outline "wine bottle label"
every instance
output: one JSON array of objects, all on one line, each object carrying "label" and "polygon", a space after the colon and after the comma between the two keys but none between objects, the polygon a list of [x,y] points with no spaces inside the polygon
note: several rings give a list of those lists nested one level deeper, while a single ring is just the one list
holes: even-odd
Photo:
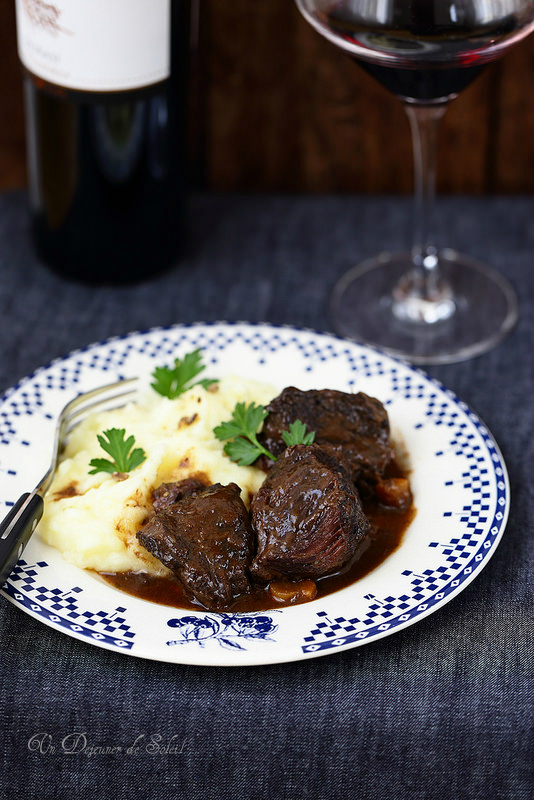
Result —
[{"label": "wine bottle label", "polygon": [[31,73],[46,81],[69,89],[97,92],[117,91],[139,88],[156,83],[168,77],[170,70],[170,22],[171,0],[16,0],[18,49],[21,62]]}]

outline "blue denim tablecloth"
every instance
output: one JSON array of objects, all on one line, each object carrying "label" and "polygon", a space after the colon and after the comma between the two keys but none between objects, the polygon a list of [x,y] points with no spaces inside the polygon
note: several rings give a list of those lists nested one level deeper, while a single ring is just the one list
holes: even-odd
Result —
[{"label": "blue denim tablecloth", "polygon": [[[427,370],[466,401],[487,424],[500,445],[510,472],[512,505],[509,523],[499,548],[482,574],[448,605],[412,627],[370,645],[315,660],[256,668],[226,669],[179,666],[125,657],[64,636],[32,619],[0,597],[0,796],[28,800],[78,797],[213,800],[260,798],[282,800],[354,798],[358,800],[525,800],[534,797],[533,669],[534,443],[534,198],[449,198],[438,203],[438,240],[493,265],[514,283],[520,298],[520,322],[510,336],[490,353],[467,362]],[[188,250],[180,265],[168,275],[135,287],[93,289],[63,281],[37,262],[28,239],[26,195],[15,193],[0,197],[0,391],[54,358],[93,341],[156,325],[222,319],[274,322],[330,331],[326,310],[327,292],[337,277],[355,262],[383,249],[403,249],[408,242],[410,203],[406,198],[321,197],[193,197]],[[42,747],[28,746],[34,736],[42,737]]]}]

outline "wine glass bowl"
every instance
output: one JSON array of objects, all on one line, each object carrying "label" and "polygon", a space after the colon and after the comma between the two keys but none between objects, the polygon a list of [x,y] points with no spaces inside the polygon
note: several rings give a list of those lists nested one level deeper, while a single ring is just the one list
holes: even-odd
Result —
[{"label": "wine glass bowl", "polygon": [[486,266],[451,250],[439,250],[431,233],[436,171],[436,142],[439,123],[450,101],[478,76],[484,65],[494,60],[534,30],[534,0],[334,0],[295,0],[305,19],[322,35],[354,60],[403,103],[410,123],[414,157],[414,228],[411,252],[396,254],[383,253],[354,267],[335,284],[330,306],[333,327],[342,335],[372,343],[417,363],[446,363],[472,357],[494,346],[513,326],[518,316],[515,292],[503,276]]}]

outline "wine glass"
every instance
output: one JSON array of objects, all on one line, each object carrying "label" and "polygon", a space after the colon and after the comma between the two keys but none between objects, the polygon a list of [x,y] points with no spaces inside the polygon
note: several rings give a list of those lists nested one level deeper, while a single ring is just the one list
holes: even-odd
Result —
[{"label": "wine glass", "polygon": [[382,254],[359,264],[342,277],[334,287],[330,308],[333,325],[340,334],[380,346],[417,364],[450,363],[478,355],[496,344],[513,326],[517,318],[517,298],[506,278],[487,266],[448,249],[439,251],[429,233],[435,189],[437,128],[450,100],[471,82],[483,68],[534,29],[534,0],[295,0],[305,19],[320,33],[348,55],[403,102],[411,126],[414,157],[414,238],[411,253]]}]

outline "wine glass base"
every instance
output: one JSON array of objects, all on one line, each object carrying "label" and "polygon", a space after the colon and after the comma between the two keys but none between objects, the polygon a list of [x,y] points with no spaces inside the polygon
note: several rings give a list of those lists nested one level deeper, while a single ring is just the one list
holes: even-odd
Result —
[{"label": "wine glass base", "polygon": [[430,307],[415,296],[409,304],[398,300],[405,292],[406,277],[414,270],[410,253],[392,254],[385,253],[359,264],[343,276],[334,287],[330,303],[331,322],[337,333],[349,338],[377,346],[389,353],[403,358],[415,364],[435,364],[452,363],[474,357],[492,348],[509,332],[517,320],[518,308],[516,294],[506,279],[487,266],[463,256],[452,250],[444,250],[439,253],[439,270],[442,282],[441,303]]}]

